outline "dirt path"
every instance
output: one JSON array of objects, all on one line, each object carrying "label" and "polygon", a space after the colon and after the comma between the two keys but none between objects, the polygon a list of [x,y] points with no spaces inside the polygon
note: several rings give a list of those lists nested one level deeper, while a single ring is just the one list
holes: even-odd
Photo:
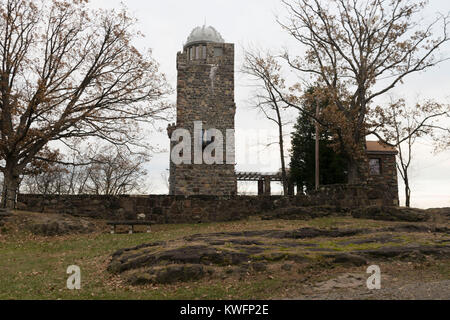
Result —
[{"label": "dirt path", "polygon": [[361,274],[347,273],[326,281],[317,282],[311,286],[304,288],[304,294],[294,298],[292,300],[361,300],[371,299],[378,300],[450,300],[450,280],[426,281],[412,281],[412,279],[407,280],[403,279],[401,280],[387,276],[383,276],[381,289],[377,290],[368,290],[366,284],[367,275]]}]

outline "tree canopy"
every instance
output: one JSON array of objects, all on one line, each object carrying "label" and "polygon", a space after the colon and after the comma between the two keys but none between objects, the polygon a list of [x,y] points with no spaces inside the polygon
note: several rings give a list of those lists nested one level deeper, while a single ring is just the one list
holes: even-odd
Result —
[{"label": "tree canopy", "polygon": [[164,111],[171,107],[163,99],[169,91],[164,75],[158,71],[158,65],[149,52],[140,52],[132,43],[143,34],[135,30],[135,20],[124,10],[94,10],[87,5],[87,1],[51,0],[0,0],[0,158],[0,170],[4,173],[3,206],[13,207],[19,178],[29,164],[36,159],[46,162],[54,160],[58,152],[50,143],[58,141],[74,149],[74,139],[98,138],[117,146],[144,145],[140,122],[151,122],[164,116]]},{"label": "tree canopy", "polygon": [[[427,3],[402,0],[282,0],[287,10],[287,17],[279,19],[280,26],[298,42],[300,48],[307,50],[304,55],[297,56],[291,52],[285,52],[284,57],[291,68],[310,81],[320,89],[313,96],[324,94],[329,101],[330,105],[320,121],[322,125],[326,125],[349,157],[349,182],[358,182],[367,180],[367,161],[364,151],[365,139],[366,135],[376,132],[377,126],[371,128],[366,121],[369,114],[375,112],[374,99],[382,96],[404,81],[409,75],[425,70],[447,59],[438,55],[439,49],[450,40],[448,30],[449,16],[440,14],[428,22],[419,17]],[[305,112],[302,103],[304,97],[300,83],[292,87],[291,93],[281,93],[290,105]]]},{"label": "tree canopy", "polygon": [[[297,185],[298,192],[309,192],[315,189],[315,140],[316,136],[314,120],[306,113],[300,113],[294,126],[294,130],[291,135],[292,140],[291,145],[291,158],[290,162],[289,175],[291,182]],[[343,183],[347,183],[347,176],[348,166],[347,159],[341,154],[335,151],[333,138],[329,131],[321,129],[319,139],[319,183],[322,185]],[[316,105],[304,106],[312,114]],[[327,104],[322,102],[321,109],[325,108]]]}]

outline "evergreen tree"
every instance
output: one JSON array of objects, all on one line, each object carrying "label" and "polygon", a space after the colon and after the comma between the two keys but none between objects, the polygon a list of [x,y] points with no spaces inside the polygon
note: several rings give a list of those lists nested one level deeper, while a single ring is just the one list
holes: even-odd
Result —
[{"label": "evergreen tree", "polygon": [[[301,113],[298,118],[292,134],[292,142],[290,168],[290,179],[298,188],[299,192],[303,191],[307,193],[315,189],[315,125],[313,119],[304,113]],[[319,181],[321,185],[347,183],[347,161],[344,156],[339,154],[331,147],[332,139],[331,134],[321,128],[319,147]]]}]

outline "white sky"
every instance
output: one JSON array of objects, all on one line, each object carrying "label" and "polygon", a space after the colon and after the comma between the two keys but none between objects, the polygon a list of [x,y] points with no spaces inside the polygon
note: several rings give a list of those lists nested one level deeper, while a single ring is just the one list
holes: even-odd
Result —
[{"label": "white sky", "polygon": [[[263,133],[277,129],[271,123],[249,106],[248,100],[251,90],[247,87],[248,79],[239,72],[242,62],[243,47],[254,46],[275,50],[286,48],[292,52],[298,52],[302,49],[282,30],[275,20],[277,14],[283,16],[285,11],[278,0],[151,0],[147,1],[137,0],[121,1],[139,21],[138,27],[146,36],[145,40],[137,45],[141,49],[152,48],[154,58],[161,64],[161,71],[165,73],[171,86],[176,89],[176,53],[182,49],[182,45],[193,28],[205,24],[214,26],[221,34],[226,42],[235,43],[236,48],[235,77],[237,113],[236,118],[237,170],[276,171],[280,168],[280,162],[276,147],[264,148],[261,141],[255,148],[259,151],[260,159],[265,160],[263,165],[256,166],[245,162],[245,149],[241,144],[242,136],[239,132],[251,128],[262,130],[264,139],[276,135]],[[416,146],[416,154],[411,172],[412,198],[412,205],[424,208],[450,206],[450,149],[435,156],[426,141]],[[406,79],[404,84],[396,88],[392,93],[397,97],[402,97],[412,101],[418,97],[422,99],[432,98],[445,103],[450,103],[450,60],[426,72],[414,75]],[[148,168],[151,188],[150,193],[167,193],[167,187],[160,175],[164,174],[168,175],[169,153],[164,152],[154,156]],[[428,9],[423,13],[424,17],[430,17],[438,11],[446,13],[450,11],[450,0],[431,0]],[[156,133],[149,138],[152,143],[168,150],[169,142],[165,131],[161,134]],[[121,0],[92,0],[92,5],[105,8],[120,7]],[[442,51],[450,57],[450,47],[446,46]],[[399,178],[401,202],[403,200],[402,184]],[[164,127],[168,124],[160,124]]]}]

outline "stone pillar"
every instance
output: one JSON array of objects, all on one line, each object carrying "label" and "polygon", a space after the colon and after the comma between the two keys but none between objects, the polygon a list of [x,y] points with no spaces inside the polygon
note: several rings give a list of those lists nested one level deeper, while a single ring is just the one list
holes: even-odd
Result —
[{"label": "stone pillar", "polygon": [[264,177],[264,195],[269,196],[271,195],[271,182],[270,177]]},{"label": "stone pillar", "polygon": [[262,180],[258,180],[258,195],[260,196],[264,195],[264,181]]}]

